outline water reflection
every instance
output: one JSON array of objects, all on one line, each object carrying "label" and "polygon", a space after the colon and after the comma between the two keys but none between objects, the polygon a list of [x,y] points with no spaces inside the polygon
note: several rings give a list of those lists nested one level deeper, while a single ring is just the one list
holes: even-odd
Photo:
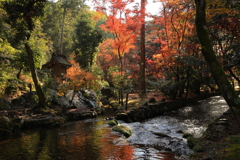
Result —
[{"label": "water reflection", "polygon": [[170,160],[174,159],[174,155],[170,153],[166,152],[161,152],[158,150],[150,147],[142,146],[138,146],[128,145],[127,143],[117,144],[114,143],[115,139],[119,139],[119,135],[111,130],[107,123],[107,121],[99,119],[98,120],[94,119],[95,120],[90,120],[74,122],[69,123],[60,128],[45,129],[43,128],[23,132],[16,137],[6,140],[0,141],[0,148],[1,152],[0,156],[0,160],[70,160],[142,160],[140,159],[148,160],[159,159]]},{"label": "water reflection", "polygon": [[[111,130],[104,118],[92,119],[68,123],[60,128],[46,129],[42,128],[23,132],[16,137],[11,138],[7,140],[0,141],[0,148],[1,152],[0,156],[0,160],[81,160],[155,160],[159,159],[166,160],[174,160],[174,154],[167,152],[161,152],[152,146],[163,146],[179,153],[190,153],[190,151],[186,150],[186,141],[178,131],[182,130],[186,132],[192,133],[198,136],[204,131],[208,122],[213,120],[219,116],[228,109],[225,101],[220,96],[207,99],[196,105],[186,107],[175,112],[169,113],[166,115],[154,118],[143,123],[135,122],[137,123],[124,124],[127,126],[132,127],[133,135],[127,139],[119,138],[119,135]],[[153,134],[153,132],[160,132],[166,134],[171,138],[166,137],[160,138]]]}]

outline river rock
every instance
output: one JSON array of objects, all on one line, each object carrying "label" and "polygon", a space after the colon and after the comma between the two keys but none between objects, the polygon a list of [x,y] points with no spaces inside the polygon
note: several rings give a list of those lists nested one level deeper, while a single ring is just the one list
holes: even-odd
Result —
[{"label": "river rock", "polygon": [[95,92],[91,91],[85,90],[78,91],[74,93],[73,90],[70,90],[66,92],[65,96],[69,103],[70,104],[71,102],[71,108],[80,108],[78,109],[85,108],[97,108],[98,106],[96,100],[97,99],[96,96],[97,96]]},{"label": "river rock", "polygon": [[[96,101],[97,97],[96,93],[93,91],[83,90],[75,92],[73,90],[69,90],[63,95],[65,96],[58,96],[57,98],[53,98],[52,103],[55,104],[56,104],[62,107],[67,107],[83,109],[84,108],[97,108],[98,106]],[[57,91],[50,92],[56,95],[57,93]],[[55,96],[53,95],[52,95],[53,97]]]},{"label": "river rock", "polygon": [[114,126],[119,124],[117,120],[113,119],[109,121],[108,120],[108,124],[111,126]]},{"label": "river rock", "polygon": [[118,132],[122,134],[126,137],[128,138],[129,137],[132,135],[132,132],[130,128],[122,125],[117,125],[113,127],[112,130]]}]

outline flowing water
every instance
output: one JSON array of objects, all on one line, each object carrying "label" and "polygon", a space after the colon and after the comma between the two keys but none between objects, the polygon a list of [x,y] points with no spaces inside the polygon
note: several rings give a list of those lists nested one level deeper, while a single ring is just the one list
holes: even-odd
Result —
[{"label": "flowing water", "polygon": [[[208,122],[213,120],[221,115],[228,108],[225,102],[219,95],[200,102],[192,106],[188,106],[177,111],[166,114],[146,121],[141,123],[128,123],[120,122],[124,125],[128,126],[132,129],[133,135],[126,139],[117,133],[112,131],[104,117],[100,117],[96,119],[90,119],[82,121],[78,121],[70,122],[59,128],[46,129],[42,128],[32,130],[24,131],[19,135],[6,140],[0,141],[0,160],[160,160],[173,160],[176,156],[180,159],[187,159],[186,155],[192,152],[186,145],[186,139],[182,138],[182,134],[178,132],[180,130],[186,133],[191,133],[199,137],[205,129]],[[163,133],[169,136],[160,137],[155,135],[154,133]]]}]

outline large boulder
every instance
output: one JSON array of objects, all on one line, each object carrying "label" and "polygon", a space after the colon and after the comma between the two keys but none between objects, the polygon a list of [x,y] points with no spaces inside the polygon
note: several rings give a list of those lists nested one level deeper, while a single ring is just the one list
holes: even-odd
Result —
[{"label": "large boulder", "polygon": [[97,96],[95,92],[86,90],[81,90],[74,94],[74,96],[72,99],[73,93],[69,92],[68,93],[67,95],[66,93],[67,99],[73,100],[72,101],[71,107],[74,108],[97,108],[98,106],[96,100],[97,100]]},{"label": "large boulder", "polygon": [[71,107],[74,108],[88,108],[88,104],[86,102],[89,100],[85,97],[84,97],[81,91],[77,91],[79,92],[75,93],[74,98],[73,96]]}]

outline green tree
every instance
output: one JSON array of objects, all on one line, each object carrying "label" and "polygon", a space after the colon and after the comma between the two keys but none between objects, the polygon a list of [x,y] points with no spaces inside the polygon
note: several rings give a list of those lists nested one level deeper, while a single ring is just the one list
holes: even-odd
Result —
[{"label": "green tree", "polygon": [[[223,96],[230,108],[233,113],[235,113],[234,108],[238,110],[239,111],[240,109],[240,99],[234,89],[231,85],[221,65],[218,60],[216,55],[213,49],[213,45],[211,39],[210,39],[208,31],[206,27],[206,1],[204,0],[195,0],[196,6],[196,27],[199,40],[201,44],[202,50],[202,54],[204,55],[205,59],[207,62],[213,77],[217,84]],[[237,113],[240,114],[239,112]]]},{"label": "green tree", "polygon": [[81,13],[82,8],[83,8],[87,7],[82,3],[82,0],[59,0],[56,2],[48,2],[49,5],[47,5],[46,10],[46,19],[42,22],[43,24],[43,32],[45,33],[51,38],[54,52],[59,53],[61,53],[65,55],[70,55],[73,51],[73,41],[71,41],[75,28],[75,23],[76,25],[78,15]]},{"label": "green tree", "polygon": [[97,48],[102,41],[103,40],[103,36],[102,32],[98,27],[93,19],[93,14],[87,10],[83,10],[83,11],[79,17],[79,19],[76,25],[74,40],[75,44],[74,43],[76,56],[76,61],[80,64],[83,69],[87,69],[91,70],[91,68],[93,64],[93,59],[94,59]]},{"label": "green tree", "polygon": [[27,54],[29,67],[31,72],[32,77],[36,90],[39,100],[38,105],[39,103],[39,107],[45,107],[46,103],[45,100],[45,96],[39,84],[38,79],[36,72],[34,60],[34,51],[31,47],[31,41],[30,41],[32,33],[34,30],[36,22],[39,18],[43,16],[44,12],[44,8],[46,4],[47,0],[14,0],[10,1],[2,2],[4,8],[7,13],[8,17],[6,20],[7,23],[11,25],[11,27],[15,29],[16,31],[15,42],[18,43],[23,43]]}]

